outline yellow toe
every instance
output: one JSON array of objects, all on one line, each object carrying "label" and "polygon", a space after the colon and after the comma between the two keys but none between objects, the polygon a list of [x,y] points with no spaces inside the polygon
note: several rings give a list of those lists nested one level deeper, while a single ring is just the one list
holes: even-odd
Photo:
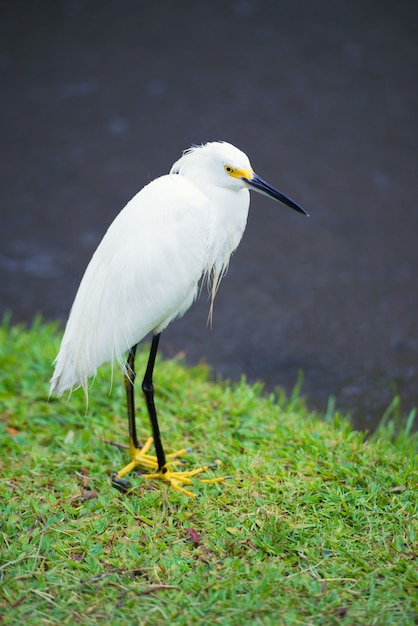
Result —
[{"label": "yellow toe", "polygon": [[169,483],[173,488],[192,498],[196,497],[194,493],[184,488],[182,485],[191,485],[193,477],[207,470],[206,466],[189,471],[181,472],[173,471],[167,465],[160,471],[153,474],[144,474],[144,478],[162,480]]},{"label": "yellow toe", "polygon": [[[175,489],[192,498],[196,498],[196,495],[184,487],[192,484],[192,479],[196,476],[210,469],[206,466],[189,471],[177,471],[172,467],[182,463],[177,458],[186,454],[187,450],[183,449],[171,454],[167,455],[169,461],[162,470],[158,470],[158,461],[156,457],[148,454],[154,438],[150,437],[142,448],[136,448],[131,441],[130,448],[131,462],[112,476],[113,485],[123,491],[127,490],[129,483],[122,478],[138,467],[148,470],[149,473],[144,473],[142,478],[151,479],[162,480],[168,483]],[[224,482],[224,478],[212,478],[210,479],[200,479],[201,482],[210,483]]]}]

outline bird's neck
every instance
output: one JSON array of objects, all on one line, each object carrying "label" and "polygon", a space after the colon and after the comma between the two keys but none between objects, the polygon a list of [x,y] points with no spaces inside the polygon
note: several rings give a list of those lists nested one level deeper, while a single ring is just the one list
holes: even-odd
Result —
[{"label": "bird's neck", "polygon": [[215,268],[219,269],[228,265],[230,257],[240,242],[245,229],[248,215],[249,205],[249,191],[246,189],[241,189],[237,191],[226,189],[219,187],[215,187],[210,190],[211,212],[211,225],[209,237],[209,250],[210,264]]}]

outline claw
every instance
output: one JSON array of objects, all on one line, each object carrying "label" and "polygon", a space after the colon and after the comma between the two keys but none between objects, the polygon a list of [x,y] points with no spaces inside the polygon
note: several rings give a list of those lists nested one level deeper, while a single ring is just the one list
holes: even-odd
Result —
[{"label": "claw", "polygon": [[[183,460],[177,458],[187,453],[188,449],[183,449],[166,456],[170,460],[160,471],[158,467],[158,461],[156,457],[148,454],[148,452],[154,439],[149,438],[141,449],[136,448],[131,444],[130,448],[131,462],[118,472],[112,475],[112,485],[120,491],[126,493],[130,487],[130,482],[122,478],[138,466],[151,472],[142,474],[142,478],[163,480],[168,483],[175,489],[192,498],[197,496],[183,486],[192,484],[191,478],[211,468],[206,466],[189,471],[176,471],[169,466],[177,466],[183,464]],[[212,483],[223,482],[224,478],[214,478],[210,479],[201,479],[201,482]]]},{"label": "claw", "polygon": [[[144,474],[144,478],[163,480],[169,483],[172,487],[178,491],[180,491],[190,498],[195,498],[197,495],[186,489],[181,485],[191,485],[192,483],[191,478],[209,469],[207,466],[197,468],[188,472],[177,472],[173,471],[166,465],[162,470],[154,474]],[[215,479],[202,480],[202,482],[219,482],[224,479],[213,478]]]},{"label": "claw", "polygon": [[159,479],[167,482],[175,489],[190,497],[195,499],[196,495],[182,486],[182,484],[191,486],[192,482],[190,479],[208,469],[206,466],[189,471],[181,472],[172,471],[167,465],[160,471],[153,474],[144,474],[144,478],[151,479]]}]

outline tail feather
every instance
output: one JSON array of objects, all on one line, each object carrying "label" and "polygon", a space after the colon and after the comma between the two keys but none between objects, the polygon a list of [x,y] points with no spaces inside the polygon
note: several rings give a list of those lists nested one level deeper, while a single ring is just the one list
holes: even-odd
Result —
[{"label": "tail feather", "polygon": [[54,362],[55,368],[53,375],[50,381],[50,395],[54,393],[59,397],[67,390],[71,391],[80,387],[82,387],[87,399],[88,378],[90,374],[79,372],[73,359],[68,345],[63,344],[57,357]]}]

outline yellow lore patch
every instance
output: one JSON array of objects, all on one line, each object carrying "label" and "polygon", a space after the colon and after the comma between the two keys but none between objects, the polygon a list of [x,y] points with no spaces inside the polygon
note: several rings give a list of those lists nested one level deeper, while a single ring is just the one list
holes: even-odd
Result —
[{"label": "yellow lore patch", "polygon": [[239,169],[235,168],[232,166],[227,164],[224,167],[225,172],[232,177],[237,179],[241,179],[243,178],[249,180],[253,179],[252,178],[254,173],[252,169]]}]

